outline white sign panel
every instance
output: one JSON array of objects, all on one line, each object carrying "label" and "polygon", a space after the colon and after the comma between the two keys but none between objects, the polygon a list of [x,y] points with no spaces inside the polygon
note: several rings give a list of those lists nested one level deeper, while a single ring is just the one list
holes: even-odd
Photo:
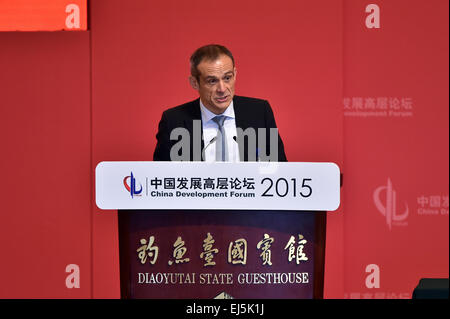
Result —
[{"label": "white sign panel", "polygon": [[340,206],[340,169],[335,163],[277,162],[242,162],[238,163],[220,162],[213,163],[197,162],[100,162],[96,168],[96,204],[101,209],[110,210],[123,209],[184,209],[257,210],[284,210],[335,211]]}]

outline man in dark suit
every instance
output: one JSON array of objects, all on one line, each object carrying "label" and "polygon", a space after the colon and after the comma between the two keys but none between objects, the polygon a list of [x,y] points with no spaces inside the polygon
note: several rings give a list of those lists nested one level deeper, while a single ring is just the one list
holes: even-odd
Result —
[{"label": "man in dark suit", "polygon": [[191,57],[191,75],[189,79],[192,87],[199,92],[199,98],[187,103],[167,110],[163,113],[158,129],[156,146],[153,160],[158,161],[182,160],[197,161],[201,160],[210,161],[287,161],[282,140],[278,132],[272,109],[267,101],[259,99],[239,96],[235,96],[236,69],[233,56],[227,48],[219,45],[208,45],[197,49]]}]

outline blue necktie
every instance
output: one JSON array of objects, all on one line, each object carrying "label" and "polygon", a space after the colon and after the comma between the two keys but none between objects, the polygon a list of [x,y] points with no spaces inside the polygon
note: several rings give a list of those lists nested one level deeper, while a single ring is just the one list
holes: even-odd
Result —
[{"label": "blue necktie", "polygon": [[[227,154],[226,151],[226,142],[225,131],[223,125],[226,117],[223,115],[219,115],[217,116],[216,116],[212,119],[218,126],[220,133],[217,137],[218,137],[216,147],[216,161],[226,161]],[[218,146],[221,145],[221,148]]]}]

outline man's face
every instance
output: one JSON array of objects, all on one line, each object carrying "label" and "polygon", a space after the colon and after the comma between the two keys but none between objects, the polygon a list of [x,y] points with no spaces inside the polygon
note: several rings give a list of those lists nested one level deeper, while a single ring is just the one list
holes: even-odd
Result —
[{"label": "man's face", "polygon": [[234,96],[235,88],[236,69],[233,65],[231,58],[225,55],[221,55],[217,60],[213,61],[205,60],[201,61],[197,67],[200,74],[198,79],[191,77],[190,80],[191,84],[194,89],[198,90],[202,103],[212,112],[216,114],[220,114],[224,112],[230,104]]}]

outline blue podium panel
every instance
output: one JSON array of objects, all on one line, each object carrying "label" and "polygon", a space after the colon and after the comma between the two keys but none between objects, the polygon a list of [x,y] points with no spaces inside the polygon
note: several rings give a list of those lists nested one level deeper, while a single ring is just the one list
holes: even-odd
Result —
[{"label": "blue podium panel", "polygon": [[175,211],[119,210],[119,229],[121,284],[121,293],[123,298],[233,298],[244,299],[285,298],[322,298],[323,290],[326,212],[262,211],[197,210]]}]

